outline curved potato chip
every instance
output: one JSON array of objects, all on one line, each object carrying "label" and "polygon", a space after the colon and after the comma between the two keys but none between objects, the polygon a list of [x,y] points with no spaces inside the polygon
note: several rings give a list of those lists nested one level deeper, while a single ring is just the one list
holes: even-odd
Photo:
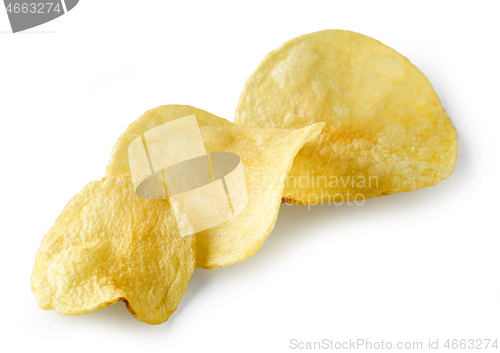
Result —
[{"label": "curved potato chip", "polygon": [[298,130],[274,129],[261,129],[237,125],[199,109],[187,106],[168,105],[155,108],[148,111],[128,127],[114,146],[106,171],[107,176],[129,173],[128,149],[131,142],[137,137],[155,127],[173,120],[195,114],[207,152],[231,152],[240,156],[243,167],[248,197],[248,203],[241,213],[227,221],[210,229],[196,233],[197,253],[196,266],[207,269],[226,266],[239,262],[253,255],[262,245],[274,227],[277,218],[286,177],[295,156],[301,147],[320,133],[323,124],[316,124]]},{"label": "curved potato chip", "polygon": [[261,127],[299,128],[315,122],[326,122],[325,127],[319,137],[305,146],[296,157],[283,194],[289,202],[299,204],[314,204],[320,202],[338,202],[410,191],[433,185],[446,178],[453,172],[457,156],[457,135],[428,79],[405,57],[376,40],[354,32],[335,30],[326,30],[294,38],[268,55],[246,82],[237,107],[235,123]]},{"label": "curved potato chip", "polygon": [[32,289],[40,307],[47,310],[54,309],[61,314],[72,315],[87,314],[122,300],[131,314],[139,320],[151,324],[158,324],[166,321],[175,310],[187,286],[194,269],[195,261],[195,236],[180,237],[175,220],[168,200],[147,200],[136,196],[129,176],[121,176],[90,183],[70,201],[44,239],[38,252],[31,279]]}]

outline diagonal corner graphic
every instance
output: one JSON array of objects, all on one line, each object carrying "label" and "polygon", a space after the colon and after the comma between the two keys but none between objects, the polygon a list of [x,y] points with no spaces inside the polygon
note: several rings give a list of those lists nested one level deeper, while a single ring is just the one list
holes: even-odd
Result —
[{"label": "diagonal corner graphic", "polygon": [[195,115],[190,115],[158,126],[135,138],[128,147],[129,164],[134,188],[138,196],[147,199],[169,199],[181,236],[185,236],[211,228],[229,220],[243,211],[248,202],[248,197],[242,161],[238,155],[230,152],[211,152],[207,153]]},{"label": "diagonal corner graphic", "polygon": [[53,20],[65,14],[72,9],[78,4],[79,0],[47,0],[43,1],[35,0],[4,0],[5,7],[13,33],[19,32],[31,28],[35,27]]}]

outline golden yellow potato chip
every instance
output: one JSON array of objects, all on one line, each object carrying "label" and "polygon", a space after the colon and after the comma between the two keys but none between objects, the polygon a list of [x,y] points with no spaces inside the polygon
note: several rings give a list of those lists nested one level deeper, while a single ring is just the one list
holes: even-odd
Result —
[{"label": "golden yellow potato chip", "polygon": [[244,172],[248,202],[239,214],[225,222],[209,229],[196,233],[197,254],[195,266],[208,269],[225,266],[242,261],[251,256],[260,248],[273,228],[278,214],[285,180],[294,158],[301,147],[320,133],[323,124],[316,124],[296,130],[255,128],[237,125],[206,112],[192,107],[171,105],[158,107],[148,111],[128,127],[114,146],[106,171],[106,177],[130,172],[128,151],[132,142],[152,129],[180,118],[195,115],[200,129],[203,142],[207,152],[232,152],[240,157]]},{"label": "golden yellow potato chip", "polygon": [[305,146],[296,156],[283,196],[291,203],[308,204],[366,199],[371,197],[409,191],[433,185],[446,178],[453,172],[457,156],[457,134],[429,81],[408,59],[376,40],[354,32],[335,30],[326,30],[295,38],[269,54],[247,81],[238,104],[235,123],[258,127],[299,128],[317,122],[326,122],[325,127],[319,137]]},{"label": "golden yellow potato chip", "polygon": [[180,237],[169,201],[144,199],[137,196],[129,176],[107,177],[107,178],[89,184],[70,201],[44,239],[38,252],[31,280],[32,289],[40,307],[47,310],[54,309],[61,314],[72,315],[87,314],[122,300],[131,314],[141,321],[151,324],[158,324],[166,321],[175,310],[187,286],[195,266],[195,236]]}]

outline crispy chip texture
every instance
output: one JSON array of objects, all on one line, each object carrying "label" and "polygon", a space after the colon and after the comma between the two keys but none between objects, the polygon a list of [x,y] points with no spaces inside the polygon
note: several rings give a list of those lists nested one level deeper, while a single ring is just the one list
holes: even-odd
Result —
[{"label": "crispy chip texture", "polygon": [[326,122],[325,127],[319,137],[300,150],[294,162],[284,193],[289,202],[300,204],[353,200],[356,195],[361,194],[358,199],[410,191],[433,185],[446,178],[453,172],[457,156],[457,134],[429,81],[408,59],[376,40],[354,32],[335,30],[326,30],[295,38],[269,54],[247,81],[238,104],[235,123],[259,127],[299,128],[317,122]]},{"label": "crispy chip texture", "polygon": [[152,324],[165,322],[176,309],[187,286],[195,266],[195,236],[180,237],[170,205],[168,200],[147,200],[136,196],[129,176],[121,176],[90,183],[70,201],[44,239],[38,252],[31,279],[32,289],[40,307],[47,310],[54,309],[61,314],[72,315],[87,314],[112,304],[120,300],[125,302],[131,314],[141,321]]},{"label": "crispy chip texture", "polygon": [[107,177],[130,172],[128,158],[128,146],[139,135],[157,126],[182,117],[195,114],[207,152],[231,152],[237,154],[241,159],[245,176],[248,198],[248,203],[241,213],[222,224],[196,234],[196,243],[197,251],[196,266],[207,269],[225,266],[242,261],[251,256],[260,248],[274,227],[280,206],[285,181],[296,154],[305,143],[315,138],[320,132],[323,124],[316,124],[296,130],[255,128],[234,124],[204,111],[188,106],[168,105],[150,110],[129,126],[114,146],[106,171]]}]

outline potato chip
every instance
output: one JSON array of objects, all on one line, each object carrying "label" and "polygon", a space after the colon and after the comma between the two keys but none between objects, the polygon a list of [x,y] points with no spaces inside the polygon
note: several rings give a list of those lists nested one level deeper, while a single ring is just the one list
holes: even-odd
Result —
[{"label": "potato chip", "polygon": [[38,252],[31,279],[32,289],[40,307],[47,310],[54,309],[61,314],[72,315],[87,314],[122,300],[132,315],[141,321],[151,324],[159,324],[167,320],[176,309],[187,286],[195,266],[195,236],[180,237],[169,201],[143,199],[136,195],[129,176],[117,176],[90,183],[70,201],[44,239]]},{"label": "potato chip", "polygon": [[290,203],[305,204],[358,200],[401,192],[407,192],[436,184],[453,173],[457,155],[457,134],[428,79],[406,58],[378,41],[357,33],[338,30],[326,30],[295,38],[269,54],[247,81],[238,104],[235,123],[258,127],[298,128],[317,122],[326,122],[325,127],[319,137],[305,146],[296,157],[283,195]]},{"label": "potato chip", "polygon": [[262,129],[236,125],[206,112],[192,107],[171,105],[158,107],[147,112],[127,128],[113,148],[106,172],[107,177],[130,172],[128,153],[129,145],[140,135],[162,124],[194,114],[196,117],[207,152],[230,152],[240,156],[243,167],[248,197],[248,202],[240,214],[221,224],[206,230],[196,233],[197,255],[195,266],[208,269],[225,266],[242,261],[251,256],[260,248],[274,227],[279,209],[285,180],[294,158],[301,147],[320,133],[323,123],[317,124],[296,130],[276,129]]}]

